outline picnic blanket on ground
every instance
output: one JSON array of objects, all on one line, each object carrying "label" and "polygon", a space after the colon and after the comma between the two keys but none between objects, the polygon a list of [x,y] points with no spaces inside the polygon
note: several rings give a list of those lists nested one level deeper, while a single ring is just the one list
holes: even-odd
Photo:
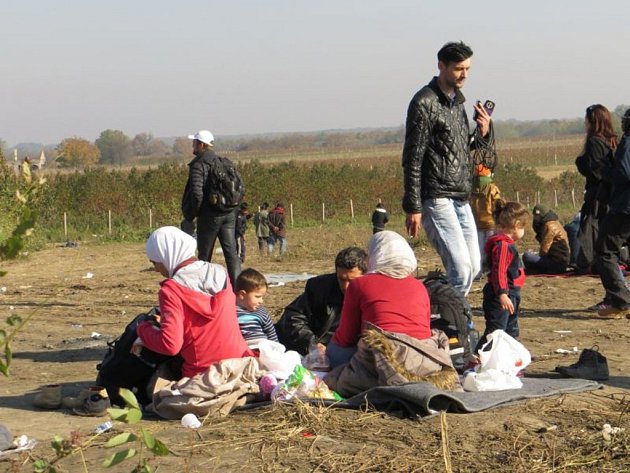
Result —
[{"label": "picnic blanket on ground", "polygon": [[566,378],[522,378],[523,385],[522,389],[488,392],[451,392],[443,391],[426,382],[412,383],[396,386],[385,386],[373,388],[333,405],[338,407],[353,408],[360,408],[367,403],[378,410],[400,415],[406,417],[421,417],[430,416],[442,410],[454,413],[468,413],[477,412],[495,407],[509,405],[525,400],[546,397],[559,394],[594,390],[603,387],[598,383],[590,380]]}]

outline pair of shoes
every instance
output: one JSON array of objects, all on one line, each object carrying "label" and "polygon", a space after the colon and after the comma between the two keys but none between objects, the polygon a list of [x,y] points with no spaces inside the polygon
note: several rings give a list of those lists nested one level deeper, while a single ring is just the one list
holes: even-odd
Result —
[{"label": "pair of shoes", "polygon": [[607,300],[603,300],[593,305],[588,307],[587,310],[593,312],[597,312],[601,309],[609,306],[609,304],[605,301]]},{"label": "pair of shoes", "polygon": [[604,304],[597,312],[598,316],[604,318],[616,319],[620,319],[625,318],[626,314],[630,313],[630,307],[623,308],[619,308],[608,304]]},{"label": "pair of shoes", "polygon": [[61,385],[57,384],[52,384],[48,385],[40,386],[40,391],[36,394],[33,400],[33,405],[38,408],[43,409],[57,409],[61,406],[62,400],[61,389]]},{"label": "pair of shoes", "polygon": [[105,388],[102,392],[92,393],[85,399],[82,406],[72,410],[73,413],[77,415],[84,416],[100,417],[107,414],[107,409],[111,408],[111,404]]},{"label": "pair of shoes", "polygon": [[107,393],[105,388],[101,386],[91,386],[81,390],[77,396],[67,396],[62,398],[61,404],[63,408],[71,410],[75,409],[82,408],[86,399],[93,394],[100,394],[104,397],[108,397]]},{"label": "pair of shoes", "polygon": [[598,381],[609,379],[609,371],[606,357],[601,354],[598,346],[594,346],[590,349],[583,349],[577,362],[569,366],[556,366],[555,371],[567,377],[587,379]]}]

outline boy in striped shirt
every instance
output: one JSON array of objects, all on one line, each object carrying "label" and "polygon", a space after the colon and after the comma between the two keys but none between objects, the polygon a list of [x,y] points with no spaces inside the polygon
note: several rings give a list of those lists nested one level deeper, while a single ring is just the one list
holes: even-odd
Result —
[{"label": "boy in striped shirt", "polygon": [[270,316],[268,312],[263,305],[263,299],[267,291],[267,282],[264,275],[252,268],[249,268],[242,271],[238,277],[235,284],[237,309],[237,316],[240,330],[249,347],[257,350],[260,340],[267,339],[278,342],[278,338]]}]

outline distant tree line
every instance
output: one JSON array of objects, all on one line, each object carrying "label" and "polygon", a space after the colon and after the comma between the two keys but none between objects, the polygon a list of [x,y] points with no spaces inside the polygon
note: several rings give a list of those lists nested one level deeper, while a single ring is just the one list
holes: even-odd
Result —
[{"label": "distant tree line", "polygon": [[[131,138],[120,130],[106,129],[94,142],[78,137],[65,138],[53,151],[53,158],[59,167],[82,168],[98,164],[119,166],[130,163],[160,161],[170,158],[175,159],[191,156],[192,152],[190,141],[186,137],[166,138],[156,138],[150,133],[140,133]],[[306,133],[283,133],[242,136],[218,136],[222,150],[229,152],[251,152],[260,153],[282,151],[326,150],[355,149],[382,145],[403,144],[405,129],[402,125],[398,127],[349,130],[331,130]],[[583,118],[524,121],[510,120],[497,120],[494,124],[497,139],[507,139],[523,137],[572,135],[585,132]],[[620,119],[629,105],[619,105],[612,110],[614,125],[620,133]],[[0,139],[0,149],[6,150],[6,143]],[[47,154],[52,150],[46,150]]]}]

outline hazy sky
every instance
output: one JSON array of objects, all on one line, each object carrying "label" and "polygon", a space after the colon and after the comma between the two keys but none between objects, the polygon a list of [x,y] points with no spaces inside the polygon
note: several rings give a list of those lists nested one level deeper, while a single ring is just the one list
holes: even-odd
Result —
[{"label": "hazy sky", "polygon": [[397,126],[404,123],[409,98],[437,72],[436,51],[448,40],[464,40],[474,51],[470,75],[464,90],[470,111],[474,100],[490,98],[496,101],[495,119],[581,118],[587,105],[600,102],[611,108],[630,101],[630,26],[630,3],[626,0],[607,1],[561,0],[497,1],[305,0],[228,0],[220,1],[168,0],[3,0],[0,5],[2,68],[0,75],[0,137],[10,145],[20,142],[56,143],[65,137],[79,136],[93,141],[104,129],[120,129],[130,136],[146,131],[156,136],[180,136],[206,127],[217,135],[364,127]]}]

